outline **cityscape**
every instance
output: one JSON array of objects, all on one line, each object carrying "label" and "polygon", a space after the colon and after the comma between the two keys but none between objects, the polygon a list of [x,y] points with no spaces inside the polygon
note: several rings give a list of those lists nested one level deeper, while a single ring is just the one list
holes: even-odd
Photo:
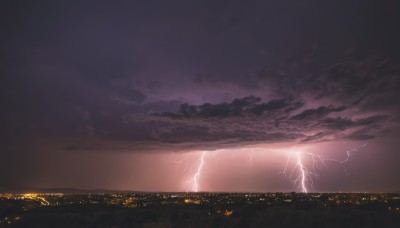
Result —
[{"label": "cityscape", "polygon": [[[262,225],[267,221],[271,224],[277,224],[276,218],[264,221],[251,219],[255,216],[260,216],[264,213],[272,214],[281,212],[281,219],[292,219],[291,217],[304,213],[317,215],[327,219],[336,219],[336,223],[330,225],[348,225],[368,227],[381,223],[390,227],[400,224],[400,193],[394,193],[257,193],[145,193],[125,193],[119,192],[113,193],[106,193],[0,193],[0,227],[5,226],[25,227],[30,225],[37,226],[65,225],[70,226],[100,226],[99,220],[106,226],[118,225],[123,226],[165,226],[169,227],[182,226],[192,226],[196,227],[217,225],[210,222],[220,221],[220,225],[232,227],[243,226],[257,226]],[[92,218],[97,213],[101,214],[108,210],[119,212],[107,214],[108,219]],[[322,225],[320,220],[316,219],[312,223],[305,221],[304,226],[317,225]],[[342,213],[349,215],[353,214],[360,217],[356,219],[347,217]],[[146,216],[139,219],[134,216],[143,212]],[[192,222],[188,222],[185,216],[194,217]],[[287,225],[295,225],[289,220]],[[200,223],[192,224],[197,219]],[[367,223],[370,219],[372,223]]]}]

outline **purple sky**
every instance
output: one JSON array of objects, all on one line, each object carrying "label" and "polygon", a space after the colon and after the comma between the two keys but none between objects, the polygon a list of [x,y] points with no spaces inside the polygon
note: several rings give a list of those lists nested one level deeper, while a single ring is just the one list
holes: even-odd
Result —
[{"label": "purple sky", "polygon": [[384,2],[359,0],[323,2],[319,1],[151,1],[97,1],[92,3],[77,1],[9,1],[0,2],[0,58],[1,89],[3,98],[0,161],[0,188],[39,187],[62,187],[160,191],[193,191],[193,181],[203,150],[207,153],[198,181],[201,191],[298,191],[288,176],[282,175],[290,151],[301,152],[307,167],[312,167],[310,153],[342,161],[346,158],[346,151],[365,145],[350,157],[344,168],[337,162],[328,162],[327,167],[319,167],[313,185],[308,188],[313,191],[400,191],[399,141],[400,107],[400,4],[394,0]]}]

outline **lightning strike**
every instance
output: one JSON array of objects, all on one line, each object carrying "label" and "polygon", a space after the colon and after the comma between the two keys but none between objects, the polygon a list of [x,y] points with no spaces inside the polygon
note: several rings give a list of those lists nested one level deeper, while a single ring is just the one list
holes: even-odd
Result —
[{"label": "lightning strike", "polygon": [[186,172],[188,170],[189,166],[189,158],[188,154],[184,154],[186,155],[183,155],[183,158],[177,159],[172,157],[168,158],[165,160],[164,161],[164,162],[169,163],[173,163],[173,164],[182,166],[182,163],[184,168],[183,172]]},{"label": "lightning strike", "polygon": [[[343,169],[347,175],[347,169],[345,165],[349,160],[351,156],[358,152],[362,148],[368,144],[364,144],[357,147],[346,151],[346,159],[340,160],[320,155],[314,153],[299,151],[285,151],[289,154],[284,169],[282,173],[285,174],[294,185],[295,188],[305,193],[309,192],[309,188],[313,186],[313,177],[319,177],[318,170],[320,170],[322,165],[326,168],[328,168],[327,162],[332,162],[340,165]],[[308,156],[309,157],[312,165],[311,168],[307,168],[307,166],[303,159]],[[289,172],[289,168],[291,163],[291,159],[293,154],[295,154],[295,160],[293,168]]]},{"label": "lightning strike", "polygon": [[307,170],[304,166],[301,158],[300,153],[296,153],[297,161],[297,165],[299,168],[301,175],[298,177],[301,177],[300,184],[301,182],[301,188],[303,192],[307,193],[308,191],[306,185],[307,176],[309,172]]},{"label": "lightning strike", "polygon": [[254,151],[252,148],[251,153],[249,157],[248,163],[252,168],[254,165],[254,161],[253,163],[254,158],[253,160],[254,155]]},{"label": "lightning strike", "polygon": [[197,168],[196,172],[192,178],[188,181],[191,183],[193,193],[194,192],[198,192],[199,190],[199,182],[201,175],[205,162],[206,152],[202,152],[199,161],[200,159],[200,161]]},{"label": "lightning strike", "polygon": [[[294,188],[304,193],[307,193],[314,188],[314,178],[320,178],[319,171],[324,168],[329,168],[328,164],[332,163],[341,167],[347,175],[347,169],[345,164],[349,162],[350,158],[358,152],[362,148],[367,146],[367,144],[363,144],[363,145],[350,149],[345,152],[345,158],[341,159],[337,159],[316,153],[317,152],[308,152],[303,149],[305,148],[293,148],[288,150],[266,149],[272,151],[287,154],[287,159],[282,173],[287,177],[289,181],[293,183]],[[193,176],[186,182],[190,184],[190,188],[192,192],[197,192],[201,189],[200,182],[206,161],[207,151],[202,151],[194,166],[191,166],[190,170],[194,170]],[[251,153],[249,153],[248,161],[246,164],[253,168],[254,165],[254,159],[255,153],[254,148],[251,148]],[[187,155],[183,160],[175,161],[174,164],[181,164],[185,161],[185,171],[187,170],[188,158]],[[266,148],[255,148],[264,150]]]},{"label": "lightning strike", "polygon": [[[308,169],[306,165],[303,160],[303,156],[305,153],[301,151],[294,151],[296,152],[289,151],[288,154],[288,158],[286,162],[286,165],[283,172],[294,185],[295,188],[300,190],[302,192],[306,193],[310,190],[308,190],[309,186],[313,186],[313,177],[317,177],[318,176],[314,169],[312,171]],[[288,174],[289,167],[291,163],[291,158],[294,153],[295,163],[294,167],[290,170],[290,174]],[[313,167],[315,167],[314,162],[313,161]]]}]

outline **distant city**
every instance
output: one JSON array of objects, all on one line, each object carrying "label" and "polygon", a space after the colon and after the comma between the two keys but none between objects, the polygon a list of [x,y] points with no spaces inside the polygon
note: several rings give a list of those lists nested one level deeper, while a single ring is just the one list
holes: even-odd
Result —
[{"label": "distant city", "polygon": [[[161,217],[165,219],[156,223],[162,226],[167,224],[174,225],[186,225],[181,223],[183,218],[171,215],[171,210],[179,211],[187,213],[191,210],[195,213],[205,217],[204,221],[209,220],[222,219],[222,225],[233,226],[240,225],[249,215],[249,211],[260,212],[271,210],[276,212],[282,210],[296,213],[302,212],[324,213],[357,211],[358,216],[368,216],[361,213],[373,213],[380,216],[377,220],[389,218],[390,225],[400,221],[400,193],[394,193],[262,193],[131,193],[30,193],[6,193],[0,194],[0,225],[7,225],[24,226],[29,224],[50,225],[46,223],[37,223],[41,217],[55,219],[60,215],[65,217],[64,210],[69,210],[81,219],[87,215],[78,213],[82,210],[86,213],[99,211],[110,210],[117,214],[118,208],[122,209],[121,213],[126,214],[130,211],[136,213],[142,212],[146,215],[153,215],[149,211],[158,211],[159,216],[155,215],[156,219]],[[110,225],[122,222],[109,218]],[[89,220],[81,221],[80,225],[94,225],[87,224]],[[134,222],[145,221],[132,218]],[[50,224],[58,224],[56,220]],[[149,221],[155,219],[150,216]],[[67,224],[63,221],[59,224]],[[191,218],[191,222],[196,221]]]}]

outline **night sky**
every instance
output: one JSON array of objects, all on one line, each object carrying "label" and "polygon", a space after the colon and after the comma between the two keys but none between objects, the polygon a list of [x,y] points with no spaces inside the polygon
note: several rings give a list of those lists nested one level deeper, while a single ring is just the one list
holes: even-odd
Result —
[{"label": "night sky", "polygon": [[[196,172],[200,170],[197,181],[199,191],[302,191],[292,183],[299,170],[294,170],[294,176],[282,173],[289,158],[289,170],[297,167],[290,155],[300,153],[305,166],[318,173],[308,185],[308,191],[334,192],[341,191],[400,191],[400,3],[394,0],[380,1],[353,0],[339,1],[266,1],[260,0],[156,1],[17,1],[6,0],[0,2],[0,65],[2,106],[1,110],[0,189],[31,187],[160,191],[195,191],[193,184]],[[318,162],[316,170],[312,169],[313,155],[329,158],[325,165]]]}]

